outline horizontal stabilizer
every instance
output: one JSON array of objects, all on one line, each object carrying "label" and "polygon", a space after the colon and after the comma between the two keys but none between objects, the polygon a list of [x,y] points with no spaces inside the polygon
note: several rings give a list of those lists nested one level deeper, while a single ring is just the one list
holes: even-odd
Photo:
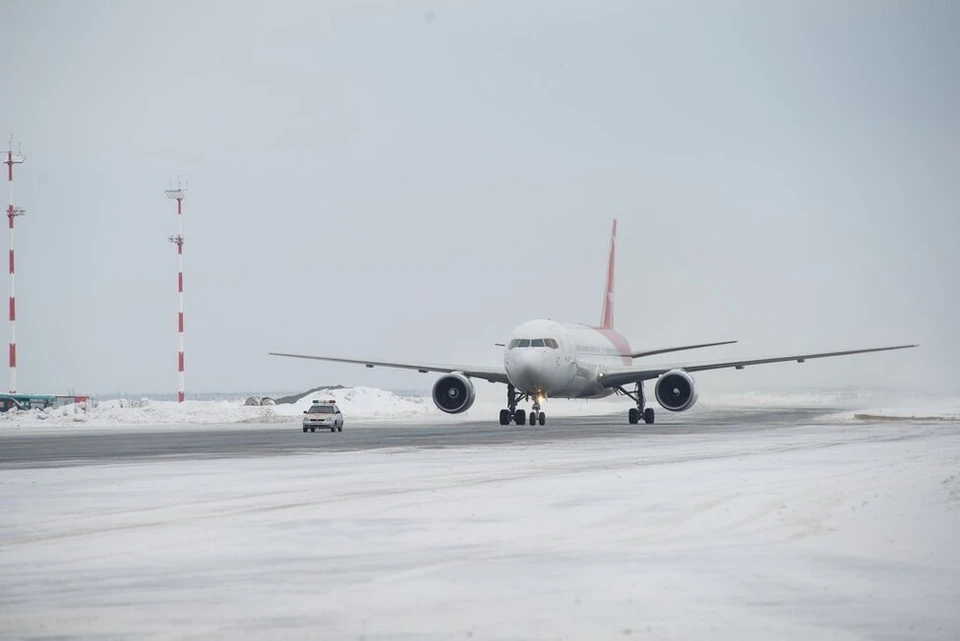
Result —
[{"label": "horizontal stabilizer", "polygon": [[650,350],[634,353],[630,355],[633,358],[641,358],[666,353],[690,350],[716,346],[732,344],[739,342],[735,340],[727,341],[709,343],[683,346],[658,349],[654,350]]}]

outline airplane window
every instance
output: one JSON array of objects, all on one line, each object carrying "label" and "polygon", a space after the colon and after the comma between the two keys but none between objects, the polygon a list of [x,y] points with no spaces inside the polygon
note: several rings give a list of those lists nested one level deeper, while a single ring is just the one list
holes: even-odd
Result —
[{"label": "airplane window", "polygon": [[517,347],[519,343],[519,339],[514,339],[510,341],[508,349],[513,349]]},{"label": "airplane window", "polygon": [[544,339],[533,339],[531,342],[531,347],[544,347]]},{"label": "airplane window", "polygon": [[556,340],[551,338],[543,339],[546,346],[552,349],[558,349],[558,344]]},{"label": "airplane window", "polygon": [[530,345],[530,340],[528,339],[520,339],[519,342],[518,346],[522,348],[525,347],[529,347]]}]

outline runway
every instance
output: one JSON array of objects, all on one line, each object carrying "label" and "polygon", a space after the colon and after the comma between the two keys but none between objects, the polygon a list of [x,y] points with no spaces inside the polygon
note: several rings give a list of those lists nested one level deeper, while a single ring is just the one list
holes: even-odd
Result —
[{"label": "runway", "polygon": [[237,426],[223,425],[198,426],[187,431],[154,426],[131,426],[124,431],[91,429],[90,433],[71,431],[48,431],[27,435],[4,435],[0,430],[0,469],[122,463],[175,458],[188,459],[251,457],[400,448],[424,449],[543,444],[602,439],[612,437],[634,437],[641,448],[645,436],[674,434],[709,433],[719,438],[726,434],[788,428],[806,424],[820,416],[836,413],[839,409],[725,409],[675,415],[660,411],[655,425],[628,425],[624,415],[565,418],[551,418],[546,426],[500,426],[496,420],[468,422],[455,421],[420,424],[408,422],[347,424],[342,433],[303,433],[298,423]]}]

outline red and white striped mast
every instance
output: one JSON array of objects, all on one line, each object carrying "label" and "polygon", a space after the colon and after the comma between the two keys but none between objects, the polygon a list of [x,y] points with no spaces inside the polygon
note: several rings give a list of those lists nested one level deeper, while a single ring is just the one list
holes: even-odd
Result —
[{"label": "red and white striped mast", "polygon": [[186,188],[181,189],[178,176],[177,189],[168,189],[165,193],[169,199],[176,200],[177,204],[178,234],[169,237],[169,241],[177,245],[178,261],[178,294],[179,300],[178,323],[178,367],[179,377],[178,402],[183,402],[185,398],[184,336],[184,310],[183,287],[183,248],[184,242],[182,218],[182,203],[185,198]]},{"label": "red and white striped mast", "polygon": [[10,198],[7,213],[9,224],[9,267],[10,283],[9,316],[11,336],[9,348],[10,393],[16,393],[16,366],[17,360],[16,337],[16,329],[15,325],[16,317],[15,282],[14,222],[15,218],[24,214],[25,210],[14,205],[13,168],[15,164],[22,164],[25,160],[25,155],[20,150],[13,152],[13,140],[11,135],[5,161],[8,168],[7,172]]}]

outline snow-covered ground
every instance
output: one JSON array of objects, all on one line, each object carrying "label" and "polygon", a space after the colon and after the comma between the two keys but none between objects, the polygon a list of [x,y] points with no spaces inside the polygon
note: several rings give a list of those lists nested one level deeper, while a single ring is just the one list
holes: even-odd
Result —
[{"label": "snow-covered ground", "polygon": [[93,408],[85,409],[77,405],[69,405],[51,410],[11,411],[0,416],[0,427],[61,426],[87,426],[96,427],[150,425],[180,425],[291,422],[298,421],[314,399],[337,401],[346,416],[363,419],[392,418],[424,416],[432,410],[432,403],[428,406],[429,399],[403,396],[373,388],[358,387],[308,395],[298,403],[267,406],[245,406],[243,397],[209,401],[188,400],[183,403],[145,399],[116,399],[98,400]]},{"label": "snow-covered ground", "polygon": [[657,433],[524,446],[431,450],[407,449],[0,471],[0,638],[445,639],[960,639],[960,427],[957,423],[852,423],[733,433]]},{"label": "snow-covered ground", "polygon": [[[303,411],[315,400],[336,400],[348,422],[395,421],[410,419],[432,422],[451,422],[469,420],[495,420],[504,403],[503,386],[478,385],[476,402],[470,410],[460,415],[447,415],[438,410],[428,395],[402,395],[379,389],[359,387],[319,392],[307,396],[296,404],[268,406],[244,406],[245,397],[208,401],[189,400],[183,403],[142,399],[120,399],[100,400],[95,407],[87,410],[71,405],[48,411],[8,412],[0,415],[0,429],[29,431],[41,428],[104,428],[149,425],[173,429],[204,425],[232,426],[299,422]],[[793,392],[716,393],[705,391],[691,413],[696,414],[720,407],[800,407],[845,408],[829,420],[852,420],[857,413],[895,417],[960,417],[960,397],[925,396],[912,393],[892,394],[884,390],[851,389],[847,390],[804,390]],[[632,402],[619,396],[596,400],[549,399],[544,410],[552,417],[591,416],[621,413],[625,416]],[[652,390],[647,390],[653,404]]]},{"label": "snow-covered ground", "polygon": [[[141,425],[162,426],[229,425],[298,422],[313,400],[335,400],[348,421],[374,421],[411,419],[424,420],[488,420],[496,418],[503,402],[498,393],[494,398],[487,389],[470,410],[453,418],[438,410],[429,396],[399,395],[393,392],[367,387],[355,387],[313,393],[294,404],[263,406],[244,406],[244,397],[221,400],[205,401],[188,400],[182,403],[144,399],[118,399],[100,400],[89,410],[76,405],[69,405],[51,410],[11,411],[0,415],[0,429],[26,429],[42,427],[124,427]],[[616,399],[585,401],[558,399],[550,401],[550,415],[556,416],[594,415],[617,411],[625,412],[630,405]]]},{"label": "snow-covered ground", "polygon": [[960,420],[960,394],[951,394],[868,388],[847,388],[835,390],[815,389],[780,392],[713,393],[708,391],[700,400],[700,407],[742,407],[845,408],[836,417],[852,416],[858,413],[896,417],[942,417]]}]

